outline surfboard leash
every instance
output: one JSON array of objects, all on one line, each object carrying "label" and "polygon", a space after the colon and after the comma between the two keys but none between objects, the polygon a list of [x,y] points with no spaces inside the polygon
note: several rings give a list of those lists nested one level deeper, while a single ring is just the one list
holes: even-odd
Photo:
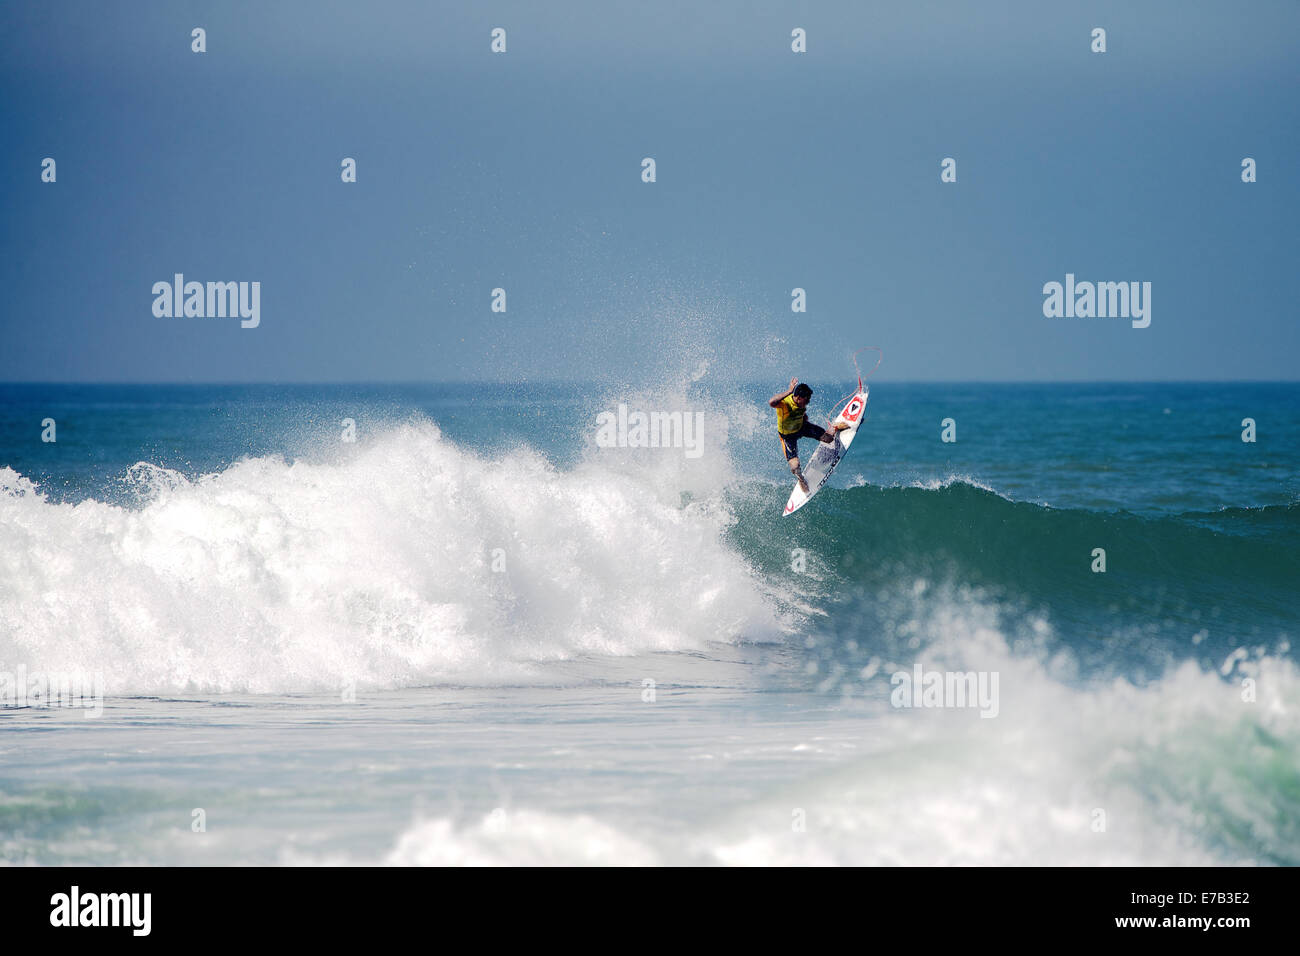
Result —
[{"label": "surfboard leash", "polygon": [[[858,375],[857,391],[862,391],[864,378],[869,378],[876,370],[883,360],[883,352],[882,348],[869,346],[861,348],[853,353],[852,360]],[[873,350],[878,353],[877,361],[864,377],[856,359],[861,351]],[[827,420],[827,426],[833,421],[844,402],[857,392],[844,396],[835,403]]]}]

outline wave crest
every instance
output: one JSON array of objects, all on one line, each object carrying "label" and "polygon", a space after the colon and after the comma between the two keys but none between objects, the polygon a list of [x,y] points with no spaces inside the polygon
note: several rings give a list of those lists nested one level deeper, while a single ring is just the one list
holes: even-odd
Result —
[{"label": "wave crest", "polygon": [[717,501],[666,500],[650,483],[656,477],[592,458],[563,473],[527,447],[488,460],[452,444],[430,422],[411,422],[388,429],[326,463],[250,457],[195,481],[145,463],[132,469],[127,481],[142,492],[137,508],[90,500],[74,505],[48,503],[27,480],[9,472],[0,496],[0,665],[51,671],[102,671],[108,693],[196,691],[280,692],[358,686],[414,686],[445,681],[494,683],[545,679],[537,666],[548,661],[700,648],[712,641],[775,638],[782,624],[745,561],[722,542],[732,517]]}]

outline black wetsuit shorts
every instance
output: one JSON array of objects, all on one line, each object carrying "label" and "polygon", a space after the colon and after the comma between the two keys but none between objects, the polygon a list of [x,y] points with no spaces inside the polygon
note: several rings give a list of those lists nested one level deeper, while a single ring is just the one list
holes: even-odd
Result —
[{"label": "black wetsuit shorts", "polygon": [[783,434],[778,432],[787,461],[792,458],[797,456],[797,440],[802,437],[816,438],[819,442],[827,434],[824,429],[806,421],[801,430],[794,434]]}]

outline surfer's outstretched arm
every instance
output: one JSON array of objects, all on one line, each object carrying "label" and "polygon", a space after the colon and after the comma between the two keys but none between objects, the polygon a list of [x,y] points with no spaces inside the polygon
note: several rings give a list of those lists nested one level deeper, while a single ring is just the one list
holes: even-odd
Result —
[{"label": "surfer's outstretched arm", "polygon": [[769,406],[775,408],[783,401],[792,394],[795,388],[798,384],[798,379],[795,377],[791,379],[789,388],[786,392],[773,396],[769,401]]}]

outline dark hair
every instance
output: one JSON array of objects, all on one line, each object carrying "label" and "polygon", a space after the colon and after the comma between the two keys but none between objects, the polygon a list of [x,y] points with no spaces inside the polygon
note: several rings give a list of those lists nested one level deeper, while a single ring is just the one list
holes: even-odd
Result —
[{"label": "dark hair", "polygon": [[800,383],[794,388],[793,395],[797,397],[810,398],[813,393],[811,388],[806,383]]}]

